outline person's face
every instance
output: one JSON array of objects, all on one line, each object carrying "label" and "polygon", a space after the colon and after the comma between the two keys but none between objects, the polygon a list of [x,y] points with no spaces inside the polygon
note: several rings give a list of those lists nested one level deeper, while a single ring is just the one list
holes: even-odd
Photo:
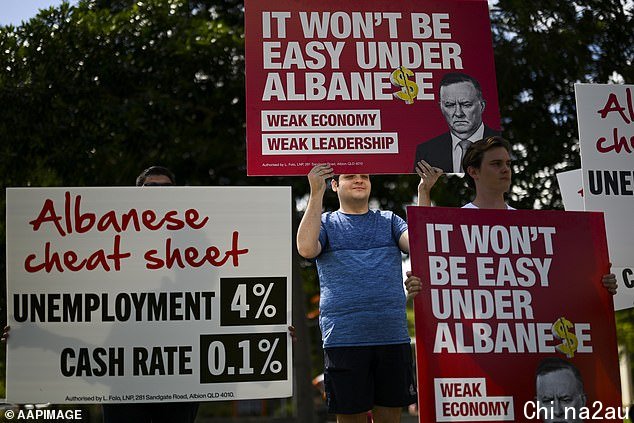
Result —
[{"label": "person's face", "polygon": [[502,194],[508,192],[510,188],[512,172],[511,167],[511,160],[508,151],[503,147],[496,147],[489,150],[484,153],[481,165],[479,169],[472,167],[468,168],[469,175],[475,180],[476,190],[481,189],[489,191],[498,191]]},{"label": "person's face", "polygon": [[[538,376],[536,382],[536,397],[539,406],[547,409],[546,413],[541,412],[540,416],[545,423],[574,423],[583,422],[579,417],[578,410],[586,404],[586,397],[583,391],[583,387],[570,370],[566,369],[561,369],[547,374]],[[576,413],[569,411],[567,417],[565,411],[566,407],[570,407],[576,409]]]},{"label": "person's face", "polygon": [[340,201],[359,201],[361,200],[368,201],[370,196],[371,186],[370,178],[368,174],[343,174],[339,176],[339,183],[333,179],[332,184],[332,189],[338,194]]},{"label": "person's face", "polygon": [[165,175],[151,175],[147,176],[143,185],[144,186],[169,186],[173,185],[173,184],[170,179],[170,178]]},{"label": "person's face", "polygon": [[482,122],[482,115],[485,105],[485,101],[480,98],[475,88],[471,82],[460,82],[446,86],[440,87],[440,105],[442,113],[453,134],[463,139],[468,138],[478,129]]}]

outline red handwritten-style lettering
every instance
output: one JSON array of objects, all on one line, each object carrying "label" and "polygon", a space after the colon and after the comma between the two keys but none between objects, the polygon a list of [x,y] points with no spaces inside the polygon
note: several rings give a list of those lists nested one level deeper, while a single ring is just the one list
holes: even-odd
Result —
[{"label": "red handwritten-style lettering", "polygon": [[232,244],[230,249],[225,252],[223,258],[220,249],[216,246],[210,246],[202,253],[195,247],[187,247],[182,251],[177,247],[173,247],[171,238],[167,239],[165,245],[165,251],[159,255],[159,251],[155,249],[150,250],[145,253],[144,257],[146,261],[146,268],[152,270],[160,269],[164,267],[170,269],[175,266],[182,268],[189,266],[196,268],[200,267],[206,264],[216,267],[221,267],[231,258],[233,267],[239,267],[239,256],[249,253],[249,249],[238,247],[239,234],[238,231],[234,231],[232,237]]},{"label": "red handwritten-style lettering", "polygon": [[634,149],[634,136],[630,137],[628,141],[627,136],[620,136],[618,132],[618,128],[613,128],[613,136],[611,140],[609,140],[605,137],[601,137],[597,139],[596,146],[597,151],[601,153],[607,153],[613,151],[619,153],[624,149],[627,153],[631,153]]},{"label": "red handwritten-style lettering", "polygon": [[105,250],[101,249],[96,251],[89,256],[80,260],[79,256],[76,252],[71,250],[60,253],[52,250],[51,242],[46,242],[44,250],[44,258],[37,264],[38,254],[32,254],[28,255],[24,263],[24,269],[29,273],[36,273],[43,270],[50,274],[54,269],[61,273],[66,270],[73,272],[78,272],[84,269],[90,271],[100,268],[107,272],[113,269],[118,272],[121,268],[121,261],[131,256],[130,252],[121,252],[121,236],[115,234],[112,253],[107,254]]},{"label": "red handwritten-style lettering", "polygon": [[29,222],[33,227],[33,231],[38,231],[40,227],[43,223],[51,222],[55,225],[58,232],[63,236],[65,235],[65,231],[60,223],[62,217],[56,214],[53,200],[49,199],[46,199],[40,212],[38,216],[35,220]]},{"label": "red handwritten-style lettering", "polygon": [[127,231],[129,229],[139,232],[143,228],[151,231],[164,229],[171,230],[179,230],[188,227],[195,229],[201,229],[208,223],[209,217],[203,216],[195,209],[186,209],[182,215],[176,210],[171,210],[161,214],[149,209],[143,210],[131,209],[124,213],[113,210],[108,211],[99,216],[93,212],[81,210],[82,195],[71,196],[70,192],[66,192],[64,196],[63,214],[58,214],[55,203],[52,199],[46,199],[36,219],[29,222],[34,231],[39,231],[43,224],[52,223],[58,234],[63,237],[74,232],[81,234],[94,229],[100,232],[111,230],[118,233]]},{"label": "red handwritten-style lettering", "polygon": [[620,103],[616,93],[610,93],[606,102],[603,108],[597,111],[600,115],[602,119],[605,119],[608,114],[613,112],[617,112],[621,118],[626,124],[630,124],[634,119],[634,108],[633,106],[631,89],[628,87],[626,90],[626,100],[627,110],[629,117],[629,119],[625,112],[626,110]]}]

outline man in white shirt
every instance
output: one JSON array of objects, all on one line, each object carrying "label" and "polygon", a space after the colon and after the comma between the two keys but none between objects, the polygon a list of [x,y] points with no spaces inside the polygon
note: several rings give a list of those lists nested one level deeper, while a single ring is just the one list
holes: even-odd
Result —
[{"label": "man in white shirt", "polygon": [[[512,172],[510,155],[511,151],[510,143],[505,139],[499,136],[493,136],[473,143],[465,153],[462,164],[465,175],[465,180],[470,187],[475,190],[475,197],[473,201],[462,207],[466,208],[491,209],[514,209],[507,204],[504,196],[510,189]],[[410,296],[416,296],[422,287],[420,279],[415,277],[410,277],[405,283]],[[602,283],[611,294],[615,294],[617,287],[616,276],[611,273],[602,276]],[[438,169],[431,168],[426,184],[430,190],[439,175]],[[424,161],[417,166],[427,166]],[[421,174],[421,178],[425,178],[426,174]],[[407,276],[411,276],[410,271]]]},{"label": "man in white shirt", "polygon": [[508,209],[514,209],[506,204],[504,196],[510,190],[512,170],[510,153],[511,149],[510,144],[507,140],[499,136],[493,136],[472,144],[466,152],[462,163],[465,174],[464,178],[471,189],[475,190],[476,195],[473,201],[463,206],[465,208]]}]

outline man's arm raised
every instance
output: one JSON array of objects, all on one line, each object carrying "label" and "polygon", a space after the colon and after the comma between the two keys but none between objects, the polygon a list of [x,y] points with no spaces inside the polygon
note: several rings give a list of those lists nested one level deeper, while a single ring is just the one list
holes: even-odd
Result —
[{"label": "man's arm raised", "polygon": [[[438,179],[443,174],[443,170],[439,168],[433,167],[423,160],[416,163],[416,173],[421,177],[418,187],[418,199],[417,206],[431,206],[431,202],[430,193],[432,188]],[[401,236],[399,240],[399,247],[404,253],[409,253],[409,238],[408,231],[405,231]]]},{"label": "man's arm raised", "polygon": [[419,176],[421,178],[418,186],[418,206],[431,206],[431,202],[430,193],[432,188],[438,179],[443,173],[442,169],[430,165],[422,159],[416,165],[416,172]]},{"label": "man's arm raised", "polygon": [[322,247],[319,242],[319,237],[321,222],[321,216],[323,201],[323,197],[326,190],[326,179],[333,177],[333,170],[331,166],[326,164],[320,164],[313,167],[308,174],[308,178],[310,186],[310,194],[307,207],[299,226],[297,234],[297,248],[300,255],[308,259],[313,258],[320,254]]}]

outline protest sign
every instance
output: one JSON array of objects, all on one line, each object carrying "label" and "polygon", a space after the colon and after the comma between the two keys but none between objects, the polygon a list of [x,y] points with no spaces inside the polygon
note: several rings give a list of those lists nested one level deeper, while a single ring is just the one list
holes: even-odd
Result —
[{"label": "protest sign", "polygon": [[634,256],[632,252],[634,245],[634,225],[632,225],[632,212],[634,202],[634,85],[623,85],[575,84],[583,181],[585,211],[604,211],[610,259],[613,265],[612,272],[617,275],[620,288],[615,300],[615,306],[617,310],[634,306]]},{"label": "protest sign", "polygon": [[287,327],[291,317],[291,264],[290,187],[129,188],[19,188],[7,190],[7,308],[11,333],[7,354],[7,400],[16,403],[105,403],[199,401],[283,397],[292,395],[292,365]]},{"label": "protest sign", "polygon": [[[528,422],[544,420],[538,410],[555,397],[559,405],[567,397],[568,421],[594,420],[598,414],[606,421],[620,421],[620,387],[614,316],[611,296],[601,284],[601,277],[608,269],[607,252],[602,215],[598,213],[547,211],[518,211],[408,207],[408,219],[413,273],[424,281],[422,290],[415,299],[416,346],[421,422],[498,421]],[[574,365],[580,372],[580,381],[575,382],[573,370],[553,370],[554,379],[561,381],[570,376],[571,382],[557,388],[546,383],[547,377],[536,377],[537,367]],[[556,416],[547,421],[564,421],[557,408],[545,407]],[[570,419],[574,412],[579,420]]]},{"label": "protest sign", "polygon": [[477,81],[484,101],[451,98],[446,107],[458,127],[484,128],[484,137],[499,130],[499,112],[487,1],[481,0],[425,1],[397,2],[378,0],[350,3],[338,1],[250,0],[245,3],[245,38],[247,125],[247,170],[249,175],[306,175],[316,163],[330,163],[337,173],[412,173],[418,146],[436,139],[427,161],[442,168],[441,162],[451,162],[452,148],[448,125],[440,109],[439,96],[440,80],[447,74],[456,72],[467,74]]},{"label": "protest sign", "polygon": [[582,173],[581,169],[576,169],[571,171],[561,172],[556,174],[565,211],[584,211],[582,180]]}]

